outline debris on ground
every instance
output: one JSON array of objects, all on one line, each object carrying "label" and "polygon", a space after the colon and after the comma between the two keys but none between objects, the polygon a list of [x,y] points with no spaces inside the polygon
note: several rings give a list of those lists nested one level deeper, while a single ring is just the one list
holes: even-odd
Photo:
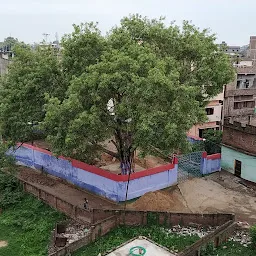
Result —
[{"label": "debris on ground", "polygon": [[181,236],[191,236],[196,235],[200,238],[201,238],[215,231],[218,227],[198,228],[192,227],[191,226],[187,227],[183,227],[179,225],[175,225],[177,226],[174,226],[170,229],[166,229],[165,227],[164,231],[168,234],[173,234],[173,233],[177,234]]},{"label": "debris on ground", "polygon": [[67,243],[70,244],[84,237],[89,231],[88,226],[84,225],[77,224],[71,223],[67,225],[65,233],[58,234],[59,237],[63,237],[67,238]]},{"label": "debris on ground", "polygon": [[235,231],[234,235],[229,238],[229,241],[237,242],[246,247],[248,247],[251,243],[251,238],[248,231],[244,230],[239,230]]},{"label": "debris on ground", "polygon": [[[88,235],[90,230],[88,225],[83,225],[73,220],[71,220],[66,224],[65,225],[65,232],[56,234],[56,237],[61,238],[67,238],[66,244],[68,245],[79,240]],[[54,253],[55,252],[59,250],[60,248],[55,245],[55,236],[53,236],[50,244],[51,244],[48,249],[48,254]],[[57,232],[56,231],[54,228],[53,233]]]}]

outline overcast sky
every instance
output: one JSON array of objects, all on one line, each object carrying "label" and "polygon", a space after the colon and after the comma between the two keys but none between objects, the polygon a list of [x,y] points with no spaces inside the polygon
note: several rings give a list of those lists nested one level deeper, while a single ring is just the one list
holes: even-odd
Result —
[{"label": "overcast sky", "polygon": [[248,44],[250,35],[256,35],[256,0],[250,0],[167,0],[5,0],[1,0],[0,11],[0,22],[1,26],[0,33],[0,41],[9,36],[17,37],[18,39],[29,43],[42,41],[43,37],[42,33],[50,33],[49,39],[54,40],[56,31],[60,37],[66,33],[71,33],[73,23],[77,24],[88,21],[98,21],[100,29],[105,32],[120,21],[121,18],[130,14],[138,13],[151,18],[165,16],[167,24],[175,19],[179,25],[184,20],[190,20],[196,25],[201,28],[211,28],[212,32],[216,33],[218,37],[218,42],[225,41],[230,45],[243,45]]}]

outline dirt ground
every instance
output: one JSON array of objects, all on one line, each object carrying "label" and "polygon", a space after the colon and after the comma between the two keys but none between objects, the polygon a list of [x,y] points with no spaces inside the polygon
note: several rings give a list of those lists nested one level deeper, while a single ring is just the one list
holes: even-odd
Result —
[{"label": "dirt ground", "polygon": [[[159,166],[168,164],[169,163],[165,161],[159,157],[151,156],[147,156],[143,159],[139,157],[139,151],[136,151],[135,162],[133,167],[136,172],[139,172],[146,169],[153,168]],[[118,159],[105,153],[103,153],[100,158],[101,159],[95,159],[95,161],[94,165],[103,169],[111,172],[117,174],[121,173],[120,162]],[[33,142],[34,146],[48,150],[52,150],[50,144],[43,140],[37,140]],[[110,140],[106,140],[102,145],[107,149],[113,152],[116,152],[116,148]],[[31,142],[27,142],[27,144],[32,144]]]},{"label": "dirt ground", "polygon": [[129,205],[129,207],[139,210],[162,210],[179,212],[204,213],[214,213],[218,212],[223,213],[235,213],[238,221],[246,221],[251,224],[256,224],[256,188],[253,186],[248,186],[240,179],[224,171],[223,172],[214,174],[204,178],[195,178],[179,184],[173,189],[148,193],[143,196],[136,201]]},{"label": "dirt ground", "polygon": [[1,247],[5,247],[9,244],[5,241],[0,241],[0,249]]},{"label": "dirt ground", "polygon": [[[164,190],[148,193],[128,205],[128,209],[144,210],[167,211],[190,213],[235,213],[238,221],[245,221],[251,224],[256,224],[256,186],[248,183],[241,179],[234,176],[227,172],[223,171],[203,178],[197,178],[191,179],[179,184],[174,187]],[[82,206],[85,197],[89,200],[90,207],[116,208],[121,208],[117,204],[108,200],[90,193],[84,190],[79,189],[72,185],[51,176],[42,174],[32,169],[24,167],[19,167],[19,175],[25,180],[35,184],[39,187],[62,198],[68,202],[72,202]]]},{"label": "dirt ground", "polygon": [[83,207],[84,198],[87,198],[89,202],[89,207],[96,208],[102,207],[109,208],[118,208],[116,203],[102,197],[93,194],[87,191],[78,188],[73,185],[66,182],[58,178],[54,178],[54,177],[49,175],[43,174],[33,169],[19,166],[18,171],[18,175],[24,180],[34,184],[45,191],[57,196],[66,201],[79,206]]}]

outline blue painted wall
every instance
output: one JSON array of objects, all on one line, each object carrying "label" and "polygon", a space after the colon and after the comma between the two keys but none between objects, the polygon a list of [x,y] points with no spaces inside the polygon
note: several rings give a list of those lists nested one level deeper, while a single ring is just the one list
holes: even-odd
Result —
[{"label": "blue painted wall", "polygon": [[[22,164],[29,167],[41,170],[43,168],[48,173],[66,180],[78,186],[94,193],[110,199],[114,201],[124,201],[125,198],[127,182],[116,181],[76,167],[72,166],[72,162],[62,158],[57,158],[51,155],[23,146],[20,146],[17,150],[7,152],[14,155],[18,164]],[[128,197],[129,200],[140,196],[150,191],[154,191],[165,188],[177,183],[177,163],[174,168],[170,170],[168,170],[151,175],[141,177],[136,179],[130,180],[129,186]]]},{"label": "blue painted wall", "polygon": [[215,154],[218,155],[218,158],[212,157],[215,155],[211,155],[204,157],[202,157],[201,164],[201,173],[204,175],[210,174],[221,170],[221,159],[220,154]]},{"label": "blue painted wall", "polygon": [[222,146],[222,154],[221,167],[226,170],[234,174],[235,162],[235,160],[238,160],[242,162],[241,167],[241,177],[249,181],[256,182],[256,157],[252,156],[246,154],[232,149],[224,146]]}]

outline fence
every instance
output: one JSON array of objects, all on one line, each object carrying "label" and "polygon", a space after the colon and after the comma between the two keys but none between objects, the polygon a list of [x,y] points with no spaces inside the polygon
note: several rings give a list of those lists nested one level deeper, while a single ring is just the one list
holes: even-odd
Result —
[{"label": "fence", "polygon": [[201,171],[202,157],[202,153],[204,152],[193,152],[189,154],[178,155],[177,157],[178,159],[178,182],[181,182],[190,178],[203,176],[202,175]]},{"label": "fence", "polygon": [[[18,163],[29,167],[42,170],[54,176],[59,177],[82,188],[115,201],[125,201],[125,197],[128,178],[128,175],[118,175],[73,159],[67,159],[63,157],[56,158],[49,151],[29,145],[23,143],[18,149],[7,152],[10,154],[14,155]],[[165,188],[177,183],[177,159],[174,159],[173,163],[131,174],[130,179],[128,195],[128,200],[138,197],[150,191],[154,191]]]}]

